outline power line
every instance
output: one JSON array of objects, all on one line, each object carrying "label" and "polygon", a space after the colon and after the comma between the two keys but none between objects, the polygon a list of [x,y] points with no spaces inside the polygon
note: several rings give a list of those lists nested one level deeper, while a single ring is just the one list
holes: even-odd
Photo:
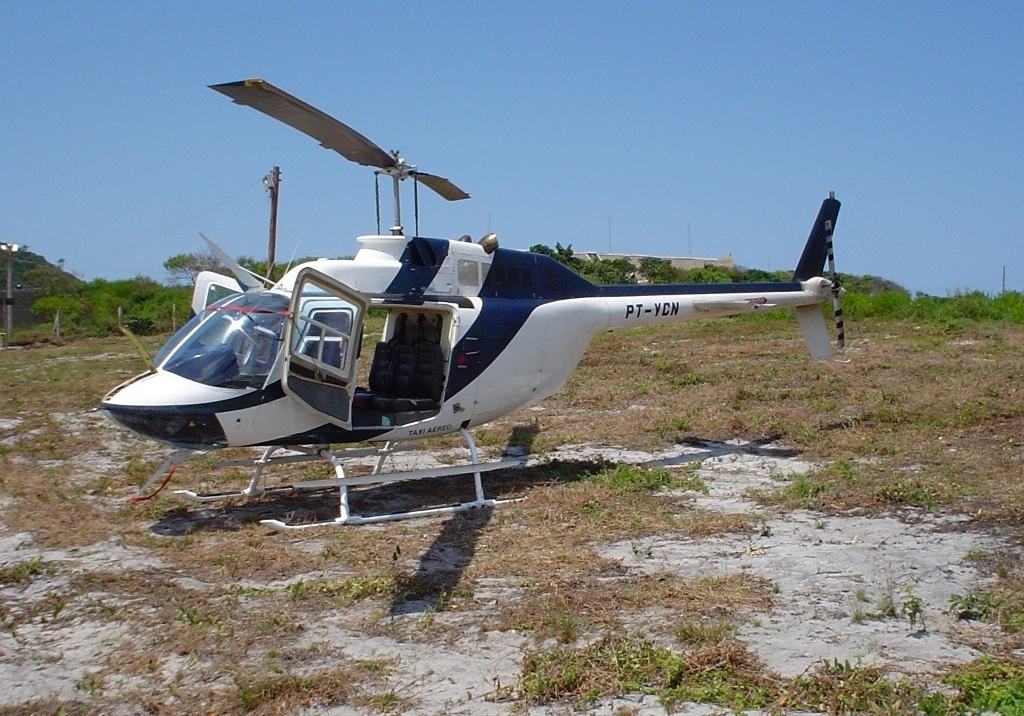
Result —
[{"label": "power line", "polygon": [[[189,218],[167,229],[149,237],[133,243],[133,245],[145,245],[165,236],[207,214],[241,195],[263,181],[261,177],[240,190]],[[88,260],[80,263],[82,265],[91,265],[97,262],[106,260],[119,253],[124,247],[123,243],[120,247],[102,255],[93,256]]]}]

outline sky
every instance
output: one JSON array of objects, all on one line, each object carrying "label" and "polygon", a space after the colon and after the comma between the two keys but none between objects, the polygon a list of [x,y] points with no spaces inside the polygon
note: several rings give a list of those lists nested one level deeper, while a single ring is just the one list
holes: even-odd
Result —
[{"label": "sky", "polygon": [[[172,255],[203,250],[200,230],[235,256],[265,257],[270,203],[260,180],[276,165],[281,167],[278,258],[355,254],[357,235],[376,233],[373,171],[349,162],[287,126],[206,88],[211,84],[261,77],[333,116],[425,171],[447,177],[473,197],[454,204],[420,191],[420,234],[452,238],[495,231],[505,248],[561,243],[582,251],[732,258],[741,266],[775,270],[794,267],[821,201],[832,191],[843,204],[834,233],[839,271],[887,277],[913,292],[1001,291],[1024,291],[1023,206],[1018,195],[1024,185],[1024,2],[892,2],[415,2],[32,2],[0,1],[0,241],[22,244],[84,278],[168,277],[162,263]],[[404,183],[403,219],[412,234],[412,189]],[[390,226],[390,203],[383,203],[383,227]]]}]

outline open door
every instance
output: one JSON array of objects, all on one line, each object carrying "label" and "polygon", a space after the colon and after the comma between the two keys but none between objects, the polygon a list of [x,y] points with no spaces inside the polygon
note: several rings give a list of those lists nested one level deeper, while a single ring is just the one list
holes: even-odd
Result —
[{"label": "open door", "polygon": [[243,288],[235,278],[230,277],[211,271],[202,271],[197,275],[191,305],[192,316],[198,315],[207,307],[228,296],[245,292]]},{"label": "open door", "polygon": [[370,305],[369,299],[338,281],[312,268],[305,268],[298,274],[290,305],[290,317],[286,324],[283,338],[285,367],[283,386],[285,393],[307,407],[321,414],[332,423],[351,430],[351,407],[358,365],[357,356],[365,313]]}]

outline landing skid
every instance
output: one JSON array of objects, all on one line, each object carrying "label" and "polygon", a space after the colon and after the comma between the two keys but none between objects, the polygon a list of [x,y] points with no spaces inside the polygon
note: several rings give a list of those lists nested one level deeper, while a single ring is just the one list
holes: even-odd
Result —
[{"label": "landing skid", "polygon": [[[491,507],[516,500],[497,500],[485,498],[481,474],[496,470],[523,467],[525,458],[480,462],[477,448],[470,432],[461,428],[460,433],[466,441],[471,455],[471,463],[462,465],[392,472],[381,472],[389,456],[399,451],[413,449],[408,445],[389,442],[380,448],[352,448],[333,451],[326,446],[288,448],[301,454],[273,455],[282,447],[270,447],[257,460],[235,460],[218,462],[214,467],[253,466],[253,474],[247,487],[239,491],[215,493],[200,493],[189,490],[176,490],[175,494],[193,502],[207,503],[236,498],[245,499],[267,495],[285,495],[339,489],[339,516],[333,519],[293,525],[277,519],[261,520],[262,524],[279,531],[293,531],[328,526],[369,524],[410,518],[449,514],[482,507]],[[475,500],[452,505],[369,516],[353,515],[349,508],[348,489],[355,486],[380,485],[438,477],[451,477],[473,473],[475,480]],[[262,482],[264,470],[271,465],[292,464],[311,461],[331,462],[336,478],[306,481],[278,487],[263,487]],[[373,456],[378,458],[371,474],[358,476],[346,476],[342,462],[346,459]],[[185,450],[173,453],[139,490],[140,495],[173,467],[194,453]]]}]

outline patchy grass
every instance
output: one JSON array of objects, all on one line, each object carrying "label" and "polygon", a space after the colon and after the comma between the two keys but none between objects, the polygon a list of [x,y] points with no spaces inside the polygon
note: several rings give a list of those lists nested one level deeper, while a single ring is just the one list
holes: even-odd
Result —
[{"label": "patchy grass", "polygon": [[998,662],[986,657],[955,669],[943,680],[960,691],[953,703],[980,713],[997,712],[1005,716],[1024,716],[1024,665],[1019,662]]},{"label": "patchy grass", "polygon": [[949,601],[949,613],[958,619],[967,621],[978,620],[998,625],[1003,631],[1013,634],[1024,632],[1024,572],[1021,568],[1021,559],[1018,555],[984,553],[966,556],[972,561],[976,562],[980,568],[989,570],[997,579],[980,588],[969,590],[963,594],[951,594]]},{"label": "patchy grass", "polygon": [[570,702],[581,706],[602,698],[635,693],[656,694],[669,714],[684,702],[710,703],[736,711],[764,709],[770,712],[813,711],[837,715],[877,713],[911,716],[951,716],[955,714],[996,712],[1009,716],[1024,714],[1024,666],[1009,662],[996,662],[985,658],[955,669],[942,678],[945,683],[958,689],[955,694],[926,690],[905,678],[892,678],[884,669],[835,660],[822,662],[811,673],[785,680],[768,670],[739,642],[727,639],[680,654],[641,639],[605,636],[586,647],[559,647],[527,653],[517,695],[528,703]]},{"label": "patchy grass", "polygon": [[[958,694],[933,698],[860,665],[824,665],[800,682],[776,678],[736,642],[733,626],[772,606],[773,586],[743,575],[687,582],[671,574],[636,574],[596,555],[596,548],[621,539],[643,546],[659,535],[698,537],[756,529],[749,515],[712,514],[693,509],[692,493],[707,490],[694,469],[642,469],[598,462],[559,462],[485,478],[490,495],[528,498],[490,512],[372,527],[286,535],[270,534],[257,519],[286,513],[336,515],[336,496],[316,495],[194,508],[162,494],[141,506],[124,502],[167,452],[115,428],[90,410],[111,387],[141,370],[134,350],[121,338],[0,352],[0,418],[22,421],[1,435],[0,503],[4,537],[25,533],[33,551],[65,550],[70,556],[106,543],[127,551],[122,564],[101,563],[74,573],[48,557],[12,561],[1,569],[4,627],[20,638],[25,626],[44,631],[98,624],[125,629],[125,637],[85,670],[69,671],[79,702],[33,701],[17,712],[95,713],[123,706],[141,711],[285,712],[342,703],[372,711],[403,710],[403,691],[387,682],[388,669],[363,669],[314,630],[329,622],[351,632],[441,645],[476,627],[525,630],[535,651],[519,687],[523,699],[584,701],[634,688],[659,694],[667,706],[694,697],[733,707],[854,709],[935,714],[1005,703],[1019,691],[1019,666],[1013,661],[980,661],[948,675]],[[821,466],[758,498],[780,509],[871,512],[910,508],[959,512],[970,517],[967,528],[996,530],[1011,543],[1023,539],[1024,509],[1024,327],[992,323],[883,320],[851,326],[850,363],[807,361],[793,320],[785,316],[763,321],[757,317],[598,335],[566,389],[537,407],[474,431],[480,445],[538,454],[560,444],[583,443],[655,450],[680,441],[778,440]],[[978,554],[974,563],[997,579],[951,603],[955,615],[999,624],[1013,640],[1024,626],[1024,584],[1016,561]],[[459,499],[466,482],[447,480],[353,492],[354,503]],[[171,486],[238,487],[247,479],[243,471],[215,472],[209,456],[182,465]],[[895,587],[858,605],[863,618],[902,618],[916,627],[922,612]],[[324,466],[305,464],[272,471],[280,482],[327,476]],[[639,620],[647,625],[648,638],[627,636]],[[451,447],[455,439],[443,437],[424,446]],[[42,595],[41,583],[50,578],[61,586]],[[336,664],[348,687],[322,667]],[[140,686],[125,693],[112,686],[126,681]],[[228,451],[224,457],[251,457],[252,451]]]},{"label": "patchy grass", "polygon": [[772,702],[772,677],[764,674],[759,662],[738,642],[721,643],[687,654],[678,654],[641,639],[620,638],[606,635],[591,645],[579,648],[559,647],[552,650],[528,652],[524,659],[523,674],[518,685],[520,696],[529,703],[560,701],[587,703],[599,698],[627,693],[658,693],[668,710],[683,701],[707,702],[725,705],[737,710],[767,706]]},{"label": "patchy grass", "polygon": [[0,568],[0,587],[18,584],[30,581],[35,576],[43,572],[42,561],[40,557],[35,557],[30,559],[21,561],[11,565]]},{"label": "patchy grass", "polygon": [[311,674],[277,674],[241,673],[234,676],[238,706],[243,713],[256,711],[286,713],[308,708],[351,704],[358,705],[372,704],[379,697],[367,694],[362,685],[366,677],[366,672],[357,668],[337,666],[328,671]]}]

